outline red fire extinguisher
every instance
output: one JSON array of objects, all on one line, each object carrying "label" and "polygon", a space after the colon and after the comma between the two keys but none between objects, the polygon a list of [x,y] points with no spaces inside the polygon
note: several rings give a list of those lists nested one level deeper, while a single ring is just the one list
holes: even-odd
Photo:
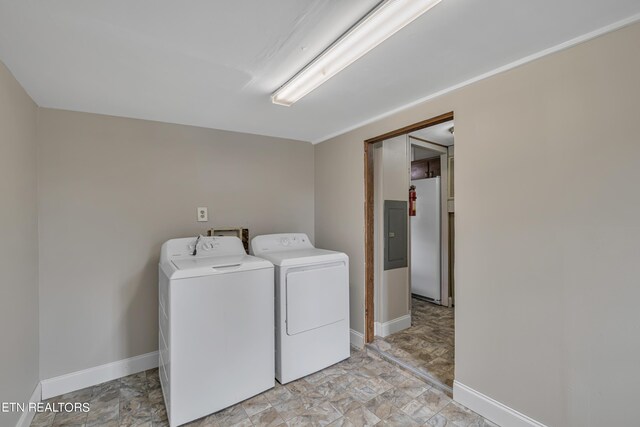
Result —
[{"label": "red fire extinguisher", "polygon": [[417,196],[415,188],[417,188],[413,185],[411,185],[409,189],[409,215],[412,216],[416,216],[416,202]]}]

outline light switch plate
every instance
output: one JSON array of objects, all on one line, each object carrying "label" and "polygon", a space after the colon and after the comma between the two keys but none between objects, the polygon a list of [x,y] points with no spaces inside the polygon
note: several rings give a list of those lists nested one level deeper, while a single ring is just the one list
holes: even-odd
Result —
[{"label": "light switch plate", "polygon": [[200,222],[207,222],[208,220],[208,208],[206,207],[197,207],[197,221]]}]

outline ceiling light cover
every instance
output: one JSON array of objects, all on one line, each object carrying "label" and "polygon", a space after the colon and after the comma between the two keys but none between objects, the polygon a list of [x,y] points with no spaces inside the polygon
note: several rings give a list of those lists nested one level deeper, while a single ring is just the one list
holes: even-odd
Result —
[{"label": "ceiling light cover", "polygon": [[381,3],[315,59],[275,92],[272,95],[272,102],[279,105],[290,106],[338,73],[440,2],[442,0],[386,0]]}]

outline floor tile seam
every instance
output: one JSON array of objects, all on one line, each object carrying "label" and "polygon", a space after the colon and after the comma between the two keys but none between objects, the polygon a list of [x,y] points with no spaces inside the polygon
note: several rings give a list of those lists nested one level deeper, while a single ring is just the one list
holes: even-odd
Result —
[{"label": "floor tile seam", "polygon": [[431,376],[422,372],[418,370],[414,367],[407,364],[396,358],[390,354],[371,345],[367,343],[367,348],[376,353],[377,353],[389,362],[399,367],[405,371],[411,374],[415,377],[426,382],[430,385],[435,387],[452,395],[453,389],[445,384],[443,384],[439,381]]}]

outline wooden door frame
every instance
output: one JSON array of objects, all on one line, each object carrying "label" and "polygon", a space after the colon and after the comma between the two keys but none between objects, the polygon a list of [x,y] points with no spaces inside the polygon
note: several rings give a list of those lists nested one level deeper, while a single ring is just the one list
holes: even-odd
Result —
[{"label": "wooden door frame", "polygon": [[425,128],[446,122],[454,119],[454,112],[449,112],[444,114],[406,126],[390,132],[368,139],[364,141],[364,175],[365,199],[365,273],[365,343],[373,342],[374,336],[374,247],[374,188],[373,181],[374,177],[373,172],[373,145],[384,140],[410,133]]}]

